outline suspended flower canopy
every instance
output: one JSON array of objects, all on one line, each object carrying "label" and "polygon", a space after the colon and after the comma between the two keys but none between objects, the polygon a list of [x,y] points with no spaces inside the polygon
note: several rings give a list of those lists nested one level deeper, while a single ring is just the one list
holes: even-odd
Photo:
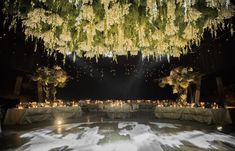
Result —
[{"label": "suspended flower canopy", "polygon": [[16,27],[18,21],[22,21],[22,24],[26,38],[35,38],[43,41],[46,49],[51,50],[57,50],[65,54],[75,51],[77,55],[89,58],[103,56],[111,56],[115,59],[118,55],[137,55],[140,51],[144,57],[152,56],[157,58],[163,56],[168,56],[178,57],[183,54],[187,54],[193,44],[199,45],[205,30],[209,30],[214,37],[218,29],[223,29],[227,28],[231,29],[231,33],[233,33],[233,27],[232,23],[225,24],[224,20],[231,18],[234,14],[234,6],[229,4],[229,0],[26,0],[5,0],[3,11],[6,16],[5,21],[12,17],[10,28]]}]

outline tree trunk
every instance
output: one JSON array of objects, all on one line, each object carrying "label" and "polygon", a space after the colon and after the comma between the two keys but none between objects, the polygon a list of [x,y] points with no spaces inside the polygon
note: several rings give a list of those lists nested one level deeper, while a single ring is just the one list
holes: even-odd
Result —
[{"label": "tree trunk", "polygon": [[47,102],[48,101],[50,100],[50,90],[49,92],[50,88],[48,86],[44,86],[43,90],[44,90]]},{"label": "tree trunk", "polygon": [[55,101],[56,99],[56,94],[57,92],[55,87],[53,86],[52,85],[51,92],[52,96],[52,100]]},{"label": "tree trunk", "polygon": [[183,105],[183,106],[187,104],[187,96],[188,90],[186,89],[184,89],[180,92],[182,93],[179,93],[178,97],[178,101],[179,105]]},{"label": "tree trunk", "polygon": [[223,83],[221,77],[216,77],[217,88],[219,96],[219,100],[222,106],[224,106],[225,96],[224,92]]},{"label": "tree trunk", "polygon": [[37,85],[38,99],[39,102],[43,102],[43,89],[41,84],[38,80]]},{"label": "tree trunk", "polygon": [[196,84],[196,88],[195,97],[195,103],[198,107],[199,106],[200,96],[201,82],[201,76],[200,76]]},{"label": "tree trunk", "polygon": [[13,94],[14,92],[13,96],[18,97],[19,97],[21,89],[21,86],[23,79],[21,76],[17,76],[15,84],[14,90]]},{"label": "tree trunk", "polygon": [[194,101],[193,95],[192,88],[190,85],[188,89],[189,89],[189,90],[190,103],[193,103]]}]

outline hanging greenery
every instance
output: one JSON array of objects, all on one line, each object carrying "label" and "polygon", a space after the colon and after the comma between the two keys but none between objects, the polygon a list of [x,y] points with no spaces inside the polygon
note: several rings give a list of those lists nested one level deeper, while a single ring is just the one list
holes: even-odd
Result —
[{"label": "hanging greenery", "polygon": [[172,90],[174,94],[178,94],[178,103],[182,105],[188,104],[187,103],[187,98],[188,88],[192,83],[196,84],[199,79],[200,75],[198,72],[194,72],[192,68],[190,66],[189,68],[185,67],[179,67],[172,69],[169,76],[165,77],[160,80],[159,85],[161,87],[166,87],[164,86],[168,84],[168,85],[172,86]]},{"label": "hanging greenery", "polygon": [[111,53],[114,59],[118,55],[136,55],[140,51],[145,57],[154,56],[152,57],[170,56],[177,57],[188,52],[193,44],[199,45],[205,29],[210,30],[212,35],[216,36],[216,31],[219,29],[230,28],[233,35],[233,25],[229,24],[225,25],[224,20],[231,18],[234,14],[234,6],[229,4],[229,0],[135,0],[44,0],[5,0],[3,11],[6,16],[5,23],[10,19],[10,29],[17,26],[17,22],[22,21],[24,32],[27,38],[36,38],[42,40],[46,49],[51,50],[57,50],[65,54],[68,52],[74,51],[78,54],[89,58],[103,56]]}]

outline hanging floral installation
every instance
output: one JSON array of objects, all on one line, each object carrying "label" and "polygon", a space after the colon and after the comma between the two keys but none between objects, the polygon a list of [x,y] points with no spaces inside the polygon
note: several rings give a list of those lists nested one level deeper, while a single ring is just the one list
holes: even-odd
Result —
[{"label": "hanging floral installation", "polygon": [[51,50],[58,50],[64,54],[75,51],[77,55],[90,58],[95,57],[111,55],[114,59],[120,55],[136,55],[140,51],[145,58],[151,56],[157,58],[163,56],[174,57],[178,57],[183,54],[187,54],[193,44],[199,45],[205,30],[209,30],[213,36],[216,36],[218,29],[223,29],[227,28],[231,29],[231,34],[233,34],[233,23],[225,23],[225,19],[233,18],[234,12],[234,6],[227,0],[93,0],[9,0],[5,0],[3,11],[6,16],[4,22],[10,22],[10,28],[16,28],[18,22],[22,20],[22,24],[26,38],[35,38],[43,41],[46,49]]},{"label": "hanging floral installation", "polygon": [[197,83],[200,77],[200,75],[198,72],[192,71],[194,70],[190,67],[179,67],[172,69],[169,76],[165,77],[160,80],[159,85],[161,87],[165,87],[165,85],[169,85],[173,87],[172,88],[173,94],[178,94],[178,104],[182,105],[186,105],[187,104],[187,100],[188,88],[190,85],[194,83],[195,84]]}]

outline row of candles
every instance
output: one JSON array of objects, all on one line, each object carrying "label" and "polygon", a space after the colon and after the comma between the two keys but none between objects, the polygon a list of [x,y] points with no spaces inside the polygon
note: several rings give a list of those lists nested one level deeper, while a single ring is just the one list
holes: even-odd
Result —
[{"label": "row of candles", "polygon": [[79,106],[79,104],[76,100],[76,102],[74,101],[70,102],[66,102],[59,100],[60,101],[56,101],[52,103],[46,101],[45,103],[38,102],[34,102],[22,103],[21,101],[17,107],[19,109],[29,108],[33,108],[48,107],[75,107]]},{"label": "row of candles", "polygon": [[126,104],[124,101],[114,101],[116,102],[111,102],[110,105],[112,107],[121,107],[121,109],[123,105]]},{"label": "row of candles", "polygon": [[132,103],[143,104],[141,103],[146,104],[155,104],[158,102],[156,101],[160,102],[160,100],[79,100],[79,103],[82,104],[98,104],[113,103],[117,102],[121,103],[120,102],[124,103],[128,103],[130,104]]},{"label": "row of candles", "polygon": [[125,103],[132,104],[147,104],[154,105],[158,107],[188,107],[192,108],[196,107],[207,108],[218,109],[219,107],[219,106],[216,102],[210,103],[208,106],[205,102],[201,102],[197,105],[194,103],[188,103],[185,105],[181,105],[177,104],[177,102],[170,100],[108,100],[104,101],[98,100],[83,100],[78,102],[81,104],[111,104],[111,106],[121,106]]},{"label": "row of candles", "polygon": [[132,104],[141,104],[145,105],[143,104],[154,105],[165,104],[167,102],[173,102],[175,101],[163,100],[104,100],[106,101],[100,100],[81,100],[80,99],[79,104],[83,105],[87,105],[91,104],[89,105],[98,104],[113,104],[114,106],[116,105],[120,105],[125,103]]},{"label": "row of candles", "polygon": [[132,103],[139,104],[143,103],[146,104],[158,104],[156,103],[161,101],[142,100],[108,100],[105,101],[101,100],[83,100],[75,101],[65,102],[61,100],[58,100],[52,103],[46,101],[45,103],[32,102],[24,103],[20,102],[19,106],[18,104],[18,109],[29,108],[47,107],[62,107],[73,106],[86,105],[90,105],[107,104],[111,104],[111,106],[121,106],[125,103],[132,104]]},{"label": "row of candles", "polygon": [[35,102],[22,103],[22,102],[18,105],[18,109],[29,108],[48,107],[73,107],[87,105],[109,104],[113,107],[119,106],[122,107],[125,103],[130,104],[147,104],[145,103],[159,107],[187,107],[192,108],[196,107],[207,108],[218,109],[219,107],[219,105],[215,102],[209,104],[209,105],[204,102],[200,102],[199,106],[194,103],[188,103],[185,105],[181,105],[177,104],[177,102],[169,100],[157,100],[153,101],[149,100],[105,100],[107,101],[99,100],[86,100],[74,101],[66,102],[61,100],[57,100],[52,103],[46,101],[45,103]]},{"label": "row of candles", "polygon": [[170,102],[164,103],[166,102],[162,102],[158,104],[157,103],[157,107],[182,107],[193,108],[197,107],[206,108],[218,109],[219,107],[219,105],[215,102],[211,103],[213,104],[208,105],[207,106],[205,102],[200,102],[199,105],[196,105],[196,103],[188,103],[184,105],[180,104],[178,104],[175,102]]}]

